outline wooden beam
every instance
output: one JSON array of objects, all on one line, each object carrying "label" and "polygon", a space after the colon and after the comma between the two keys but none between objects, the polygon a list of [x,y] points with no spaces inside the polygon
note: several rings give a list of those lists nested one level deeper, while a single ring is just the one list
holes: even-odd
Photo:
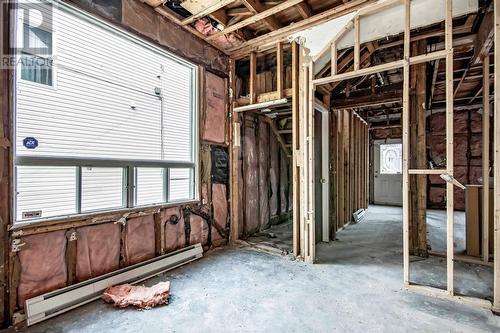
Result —
[{"label": "wooden beam", "polygon": [[482,162],[483,196],[482,201],[483,205],[482,224],[483,231],[482,240],[482,254],[484,262],[489,262],[489,225],[490,221],[489,208],[489,196],[490,188],[489,184],[490,174],[490,115],[490,103],[489,96],[490,92],[489,69],[489,54],[483,60],[483,103],[482,126]]},{"label": "wooden beam", "polygon": [[[500,144],[500,117],[494,117],[494,189],[494,196],[493,200],[494,204],[494,259],[494,268],[493,272],[494,276],[493,311],[500,313],[500,227]],[[500,64],[500,5],[497,0],[494,3],[494,64]],[[494,66],[494,115],[500,115],[500,66]]]},{"label": "wooden beam", "polygon": [[281,42],[277,44],[276,60],[277,58],[277,71],[276,75],[277,81],[277,86],[278,98],[281,99],[283,98],[284,82],[284,58],[283,49],[283,45]]},{"label": "wooden beam", "polygon": [[360,69],[360,18],[359,16],[355,16],[354,21],[354,70],[356,71]]},{"label": "wooden beam", "polygon": [[[454,111],[453,108],[453,29],[452,0],[446,0],[445,23],[445,51],[447,52],[446,59],[446,164],[447,174],[453,178],[454,173],[454,141],[453,118]],[[454,241],[453,237],[454,233],[454,185],[448,181],[446,184],[446,201],[447,223],[447,292],[449,296],[454,296],[454,281],[453,277],[454,271]]]},{"label": "wooden beam", "polygon": [[181,25],[185,26],[186,25],[190,24],[197,20],[210,14],[236,1],[234,0],[220,0],[220,1],[211,6],[206,7],[205,9],[181,21]]},{"label": "wooden beam", "polygon": [[249,86],[250,100],[250,104],[252,104],[256,103],[256,94],[257,90],[256,83],[257,85],[256,76],[257,76],[256,72],[257,64],[257,59],[256,54],[257,53],[253,52],[250,55],[250,79]]},{"label": "wooden beam", "polygon": [[479,64],[482,59],[488,54],[490,50],[493,45],[494,33],[494,24],[493,12],[487,12],[484,16],[474,41],[474,54],[472,58],[472,64]]},{"label": "wooden beam", "polygon": [[300,15],[305,19],[309,18],[309,17],[313,16],[313,12],[310,6],[305,2],[300,2],[296,7]]},{"label": "wooden beam", "polygon": [[206,39],[211,40],[217,38],[221,36],[242,28],[267,18],[275,14],[295,5],[302,2],[304,0],[287,0],[287,1],[256,14],[240,22],[227,27],[221,31],[211,35]]},{"label": "wooden beam", "polygon": [[[244,6],[246,6],[251,12],[255,14],[255,15],[265,11],[265,8],[259,0],[240,0]],[[277,20],[271,17],[265,17],[263,20],[270,30],[273,31],[281,28],[282,26]]]},{"label": "wooden beam", "polygon": [[[360,69],[360,70],[343,73],[328,77],[313,80],[313,85],[320,85],[354,78],[356,77],[368,75],[390,70],[398,69],[399,68],[403,68],[405,64],[405,60],[398,60],[392,62]],[[436,51],[430,53],[412,57],[409,60],[410,65],[414,65],[425,62],[436,60],[442,58],[446,56],[446,51]]]},{"label": "wooden beam", "polygon": [[340,5],[304,20],[300,21],[277,30],[250,40],[237,47],[228,50],[234,58],[239,58],[244,56],[253,50],[257,50],[261,47],[265,47],[267,45],[273,45],[278,41],[285,41],[288,37],[288,36],[294,32],[303,30],[339,17],[369,5],[373,4],[377,0],[353,0],[341,5]]},{"label": "wooden beam", "polygon": [[338,70],[337,69],[337,46],[335,42],[334,41],[331,45],[331,66],[330,64],[331,70],[331,75],[337,75]]},{"label": "wooden beam", "polygon": [[346,98],[334,98],[334,101],[332,103],[332,108],[337,109],[346,109],[362,107],[392,103],[401,102],[401,98],[402,90],[400,84],[394,84],[383,87],[378,87],[375,89],[375,93],[371,93],[371,89],[365,89],[354,92],[356,93],[351,93],[350,97]]},{"label": "wooden beam", "polygon": [[202,39],[205,40],[211,45],[222,52],[228,56],[229,52],[225,50],[220,48],[221,47],[212,41],[206,39],[206,36],[190,25],[183,25],[182,26],[181,21],[177,16],[177,15],[170,10],[162,6],[157,6],[159,7],[154,8],[156,12],[163,16],[174,23],[180,26],[189,32]]},{"label": "wooden beam", "polygon": [[403,159],[402,165],[403,173],[403,182],[402,187],[403,195],[403,281],[405,286],[409,286],[410,282],[410,264],[409,241],[410,241],[409,228],[410,203],[409,196],[409,150],[411,149],[409,146],[410,141],[409,132],[409,126],[410,122],[409,115],[410,79],[410,67],[409,63],[410,53],[410,0],[405,0],[405,17],[404,40],[404,56],[405,60],[403,66],[403,99],[402,122]]}]

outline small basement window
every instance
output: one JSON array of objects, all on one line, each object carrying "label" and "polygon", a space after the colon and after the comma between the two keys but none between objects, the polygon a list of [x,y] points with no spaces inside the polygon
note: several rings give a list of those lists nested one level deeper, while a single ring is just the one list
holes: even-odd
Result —
[{"label": "small basement window", "polygon": [[394,174],[402,174],[402,144],[381,144],[380,147],[380,173],[389,175]]},{"label": "small basement window", "polygon": [[[21,222],[93,212],[163,204],[189,202],[197,199],[198,147],[198,79],[196,66],[62,3],[53,9],[53,34],[19,24],[25,35],[37,45],[44,45],[51,49],[53,44],[57,44],[54,65],[58,71],[40,67],[25,67],[21,64],[18,72],[16,104],[16,221]],[[55,79],[58,84],[52,89],[45,89],[42,85],[51,85]],[[39,54],[20,54],[21,57],[39,57]],[[86,32],[86,38],[80,38],[82,30]]]}]

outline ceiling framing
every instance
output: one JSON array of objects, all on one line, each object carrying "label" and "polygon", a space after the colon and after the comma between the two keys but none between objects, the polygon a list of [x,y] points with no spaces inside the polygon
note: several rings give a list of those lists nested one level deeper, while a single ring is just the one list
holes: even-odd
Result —
[{"label": "ceiling framing", "polygon": [[[187,30],[201,38],[225,53],[235,58],[242,57],[253,51],[261,51],[274,46],[277,42],[286,40],[288,36],[296,32],[330,20],[360,9],[375,2],[375,0],[284,0],[280,1],[248,0],[221,0],[217,1],[171,0],[139,0],[152,7],[160,14]],[[213,29],[201,31],[196,26],[196,22],[207,18],[210,22],[214,22]],[[182,11],[175,10],[173,3],[184,7]],[[232,43],[225,43],[225,39],[230,39]],[[185,10],[188,7],[190,11]]]}]

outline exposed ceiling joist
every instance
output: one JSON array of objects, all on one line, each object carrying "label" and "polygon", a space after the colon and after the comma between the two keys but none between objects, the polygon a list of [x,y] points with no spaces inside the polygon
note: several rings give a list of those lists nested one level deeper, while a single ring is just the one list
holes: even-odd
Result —
[{"label": "exposed ceiling joist", "polygon": [[210,14],[224,7],[229,4],[230,4],[236,1],[234,0],[220,0],[220,1],[213,5],[209,6],[195,14],[194,14],[187,18],[181,21],[181,25],[185,26],[186,25],[190,24],[197,20]]},{"label": "exposed ceiling joist", "polygon": [[304,1],[304,2],[299,3],[296,7],[301,16],[305,19],[309,18],[309,17],[313,16],[313,12],[310,6]]},{"label": "exposed ceiling joist", "polygon": [[227,27],[223,30],[207,37],[208,40],[212,40],[221,36],[222,35],[229,33],[247,26],[254,23],[258,21],[269,17],[283,10],[293,6],[303,1],[304,0],[288,0],[278,5],[270,8],[264,11],[259,13],[231,26]]},{"label": "exposed ceiling joist", "polygon": [[[259,0],[241,0],[241,1],[251,12],[255,14],[255,15],[265,11],[265,7],[264,6]],[[271,17],[267,17],[263,19],[265,24],[268,26],[271,31],[273,31],[281,28],[282,27],[280,23],[278,23],[278,21]]]}]

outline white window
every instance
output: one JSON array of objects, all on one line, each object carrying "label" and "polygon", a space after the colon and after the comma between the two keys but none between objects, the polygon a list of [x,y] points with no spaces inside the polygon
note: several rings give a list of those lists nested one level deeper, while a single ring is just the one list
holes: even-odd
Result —
[{"label": "white window", "polygon": [[[16,221],[159,204],[197,199],[196,185],[197,163],[197,72],[195,66],[65,5],[54,8],[53,25],[55,33],[50,35],[50,45],[58,45],[54,50],[54,66],[57,70],[44,75],[42,70],[24,71],[21,64],[17,86],[16,125]],[[45,89],[40,85],[34,85],[27,81],[48,84],[57,79],[57,85],[52,89]],[[40,32],[39,40],[49,41],[48,36]]]},{"label": "white window", "polygon": [[402,174],[402,144],[381,144],[380,147],[380,174]]}]

